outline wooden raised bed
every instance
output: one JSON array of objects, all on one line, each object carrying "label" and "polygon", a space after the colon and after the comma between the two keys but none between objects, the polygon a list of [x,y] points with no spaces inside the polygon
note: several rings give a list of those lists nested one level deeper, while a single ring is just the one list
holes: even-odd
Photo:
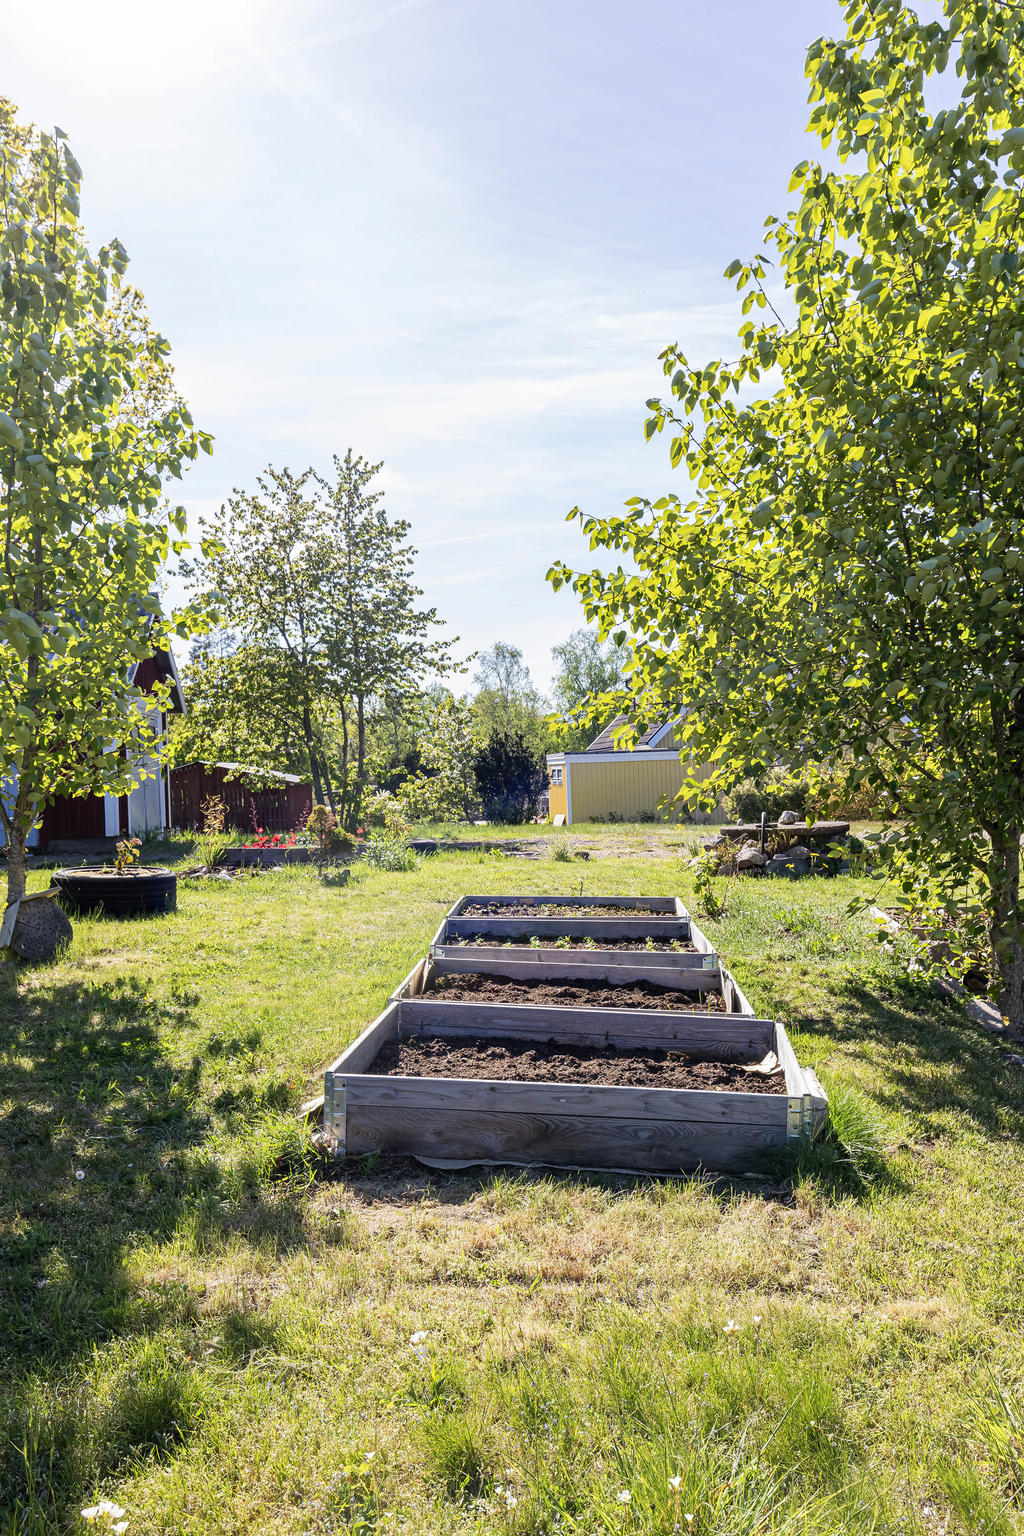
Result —
[{"label": "wooden raised bed", "polygon": [[[731,1172],[751,1171],[765,1154],[814,1129],[825,1113],[826,1102],[815,1077],[800,1067],[782,1025],[749,1017],[577,1008],[496,1007],[405,997],[392,1003],[326,1071],[323,1122],[326,1141],[341,1155],[379,1152],[415,1156],[438,1167],[495,1162],[662,1172],[707,1168]],[[678,1050],[695,1059],[753,1064],[774,1050],[785,1073],[785,1093],[766,1093],[487,1079],[374,1075],[370,1070],[385,1043],[414,1035],[467,1040],[508,1039],[640,1050]]]},{"label": "wooden raised bed", "polygon": [[[678,898],[523,896],[462,896],[446,916],[446,935],[453,937],[473,937],[496,934],[517,938],[574,936],[601,938],[689,938],[690,924],[688,912]],[[484,903],[499,907],[530,907],[532,912],[505,917],[498,912],[471,914],[465,910]],[[551,916],[551,909],[606,909],[609,916],[582,915],[577,917],[567,916],[563,910]],[[632,915],[639,908],[645,915]]]},{"label": "wooden raised bed", "polygon": [[[303,845],[289,848],[281,847],[252,847],[241,845],[235,845],[226,848],[219,853],[215,861],[217,867],[251,867],[272,868],[290,864],[306,864],[318,862],[318,851],[310,846]],[[326,865],[333,866],[352,857],[352,851],[328,853],[321,861]]]},{"label": "wooden raised bed", "polygon": [[[604,964],[590,964],[592,952],[585,952],[583,961],[569,951],[548,951],[549,959],[534,958],[542,952],[530,952],[530,958],[510,957],[507,951],[498,951],[494,958],[481,958],[480,951],[473,949],[439,956],[432,954],[417,964],[392,995],[392,1001],[428,996],[433,982],[443,975],[482,973],[518,980],[583,981],[607,980],[610,985],[628,985],[641,981],[685,991],[722,993],[726,1007],[725,1018],[738,1014],[754,1017],[754,1009],[729,972],[714,955],[714,966],[708,970],[694,966],[649,964],[650,955],[633,952],[604,952]],[[683,960],[695,958],[681,954],[670,958]],[[536,1005],[520,1004],[512,1006],[532,1008]]]},{"label": "wooden raised bed", "polygon": [[[534,967],[538,964],[572,962],[597,971],[610,965],[638,965],[675,972],[680,969],[715,970],[720,963],[709,939],[687,918],[687,933],[676,933],[670,937],[692,944],[692,950],[622,950],[555,947],[550,941],[555,938],[570,937],[578,940],[588,935],[568,932],[565,926],[560,933],[536,935],[547,941],[534,948],[527,945],[509,951],[501,942],[468,944],[451,942],[461,936],[452,929],[452,920],[446,916],[430,944],[430,955],[437,959],[462,959],[471,957],[478,961],[507,960],[522,961]],[[490,929],[483,935],[489,938],[494,936]],[[619,939],[632,936],[615,935]]]}]

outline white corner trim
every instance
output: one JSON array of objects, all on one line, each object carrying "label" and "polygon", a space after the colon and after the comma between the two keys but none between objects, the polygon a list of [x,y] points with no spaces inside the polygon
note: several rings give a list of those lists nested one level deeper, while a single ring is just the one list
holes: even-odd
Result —
[{"label": "white corner trim", "polygon": [[677,717],[666,722],[650,739],[648,746],[653,748],[667,734],[675,727],[675,725],[680,723],[681,717]]},{"label": "white corner trim", "polygon": [[571,770],[571,761],[567,756],[565,760],[564,777],[564,785],[566,800],[566,824],[571,825],[573,820],[572,811]]}]

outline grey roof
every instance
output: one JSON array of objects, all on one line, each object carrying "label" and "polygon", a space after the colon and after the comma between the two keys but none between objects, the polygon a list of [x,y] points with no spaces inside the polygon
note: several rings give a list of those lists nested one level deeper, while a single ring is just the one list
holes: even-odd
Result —
[{"label": "grey roof", "polygon": [[[614,718],[593,742],[586,748],[586,752],[609,752],[623,749],[617,748],[612,735],[617,728],[627,723],[627,716],[621,715]],[[660,735],[672,721],[662,721],[638,736],[632,750],[649,750],[654,739]]]},{"label": "grey roof", "polygon": [[258,777],[274,778],[292,784],[300,784],[305,782],[302,776],[286,772],[231,762],[219,761],[211,764],[208,760],[202,760],[204,766],[221,768],[233,774],[250,773]]}]

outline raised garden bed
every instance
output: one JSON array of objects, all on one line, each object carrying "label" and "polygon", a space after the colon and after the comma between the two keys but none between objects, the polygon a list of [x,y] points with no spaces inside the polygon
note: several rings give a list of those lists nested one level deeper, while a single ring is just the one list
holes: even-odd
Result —
[{"label": "raised garden bed", "polygon": [[490,931],[475,935],[452,932],[452,920],[446,917],[430,945],[430,954],[439,959],[472,959],[478,969],[483,961],[512,959],[531,965],[568,962],[598,971],[612,965],[640,963],[646,967],[663,968],[669,971],[717,969],[719,962],[709,940],[693,923],[686,920],[685,930],[675,937],[594,937],[588,934],[562,932],[510,937]]},{"label": "raised garden bed", "polygon": [[527,979],[511,978],[485,973],[462,973],[436,976],[424,994],[460,1001],[525,1004],[546,1007],[576,1007],[646,1009],[663,1011],[727,1012],[720,992],[695,988],[686,991],[656,984],[645,978],[632,981],[597,978],[566,978],[534,977]]},{"label": "raised garden bed", "polygon": [[569,1045],[552,1041],[526,1041],[509,1038],[458,1040],[447,1037],[395,1038],[384,1045],[369,1070],[374,1075],[582,1083],[605,1083],[610,1085],[723,1089],[763,1093],[785,1093],[785,1075],[776,1057],[770,1053],[762,1063],[750,1065],[700,1059],[678,1050]]},{"label": "raised garden bed", "polygon": [[685,939],[690,937],[689,915],[679,898],[512,896],[464,896],[448,912],[445,930],[447,937],[472,938],[485,934],[513,938],[577,936],[610,939]]},{"label": "raised garden bed", "polygon": [[[407,997],[394,1002],[326,1071],[323,1120],[326,1142],[340,1154],[409,1154],[438,1167],[493,1162],[665,1172],[704,1168],[745,1173],[795,1137],[812,1130],[825,1112],[825,1099],[814,1076],[799,1066],[782,1026],[767,1020],[633,1010],[573,1008],[500,1007]],[[494,1062],[507,1075],[518,1050],[550,1060],[565,1059],[568,1078],[459,1075],[471,1063],[486,1071],[487,1051],[498,1049]],[[732,1069],[756,1066],[772,1053],[780,1060],[782,1091],[764,1091],[766,1078],[753,1085]],[[619,1070],[630,1060],[640,1083],[578,1081],[600,1059]],[[673,1072],[707,1062],[717,1086],[672,1087]],[[407,1064],[432,1062],[441,1072],[402,1073],[402,1048],[408,1042]],[[444,1051],[456,1048],[447,1058],[453,1075],[443,1072]]]},{"label": "raised garden bed", "polygon": [[[695,1012],[707,1012],[702,993],[720,997],[713,1011],[754,1016],[752,1005],[716,955],[711,957],[713,964],[705,970],[686,963],[668,966],[660,956],[606,953],[601,964],[593,963],[593,956],[558,951],[548,959],[534,954],[511,957],[506,953],[485,958],[472,949],[442,956],[431,954],[404,979],[392,998],[428,996],[443,991],[450,996],[453,984],[469,982],[483,974],[509,984],[528,988],[533,984],[580,989],[648,986],[654,996],[670,988],[679,998],[668,1006]],[[535,990],[526,1006],[545,1006]],[[511,1002],[513,997],[506,992],[503,1000]],[[693,957],[678,956],[681,963]],[[572,1006],[567,1002],[550,1006]]]},{"label": "raised garden bed", "polygon": [[103,915],[122,917],[160,914],[176,910],[177,878],[175,872],[166,867],[135,867],[122,873],[103,867],[64,868],[56,870],[51,877],[50,888],[56,890],[62,907],[74,916],[97,912]]},{"label": "raised garden bed", "polygon": [[[565,943],[553,942],[548,937],[543,947],[545,952],[554,956],[578,949],[583,953],[593,952],[636,953],[644,954],[657,953],[679,954],[698,953],[697,947],[692,941],[692,924],[690,939],[586,939],[582,945],[569,943],[567,935]],[[541,947],[533,940],[523,938],[503,939],[500,934],[486,934],[473,938],[454,938],[448,942],[443,938],[444,928],[444,924],[433,942],[438,945],[448,943],[454,949],[495,947],[503,952],[524,950],[536,952]]]},{"label": "raised garden bed", "polygon": [[[303,864],[316,863],[318,858],[317,850],[307,846],[299,846],[290,848],[252,847],[239,845],[226,848],[219,853],[216,860],[217,866],[236,867],[254,866],[264,868],[278,867],[288,864]],[[323,863],[330,865],[344,862],[352,856],[350,852],[339,852],[326,855]]]},{"label": "raised garden bed", "polygon": [[685,915],[685,910],[679,912],[677,899],[597,898],[534,897],[465,897],[452,909],[453,915],[472,917],[490,916],[499,917],[544,916],[579,918],[605,917],[611,915],[648,918],[654,915]]}]

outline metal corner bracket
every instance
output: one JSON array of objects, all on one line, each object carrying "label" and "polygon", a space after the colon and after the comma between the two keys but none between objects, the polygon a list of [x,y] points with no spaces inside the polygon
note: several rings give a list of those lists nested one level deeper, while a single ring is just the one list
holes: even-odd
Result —
[{"label": "metal corner bracket", "polygon": [[346,1105],[347,1093],[343,1078],[331,1072],[325,1073],[324,1094],[323,1129],[325,1138],[332,1144],[337,1155],[343,1157],[346,1151]]}]

